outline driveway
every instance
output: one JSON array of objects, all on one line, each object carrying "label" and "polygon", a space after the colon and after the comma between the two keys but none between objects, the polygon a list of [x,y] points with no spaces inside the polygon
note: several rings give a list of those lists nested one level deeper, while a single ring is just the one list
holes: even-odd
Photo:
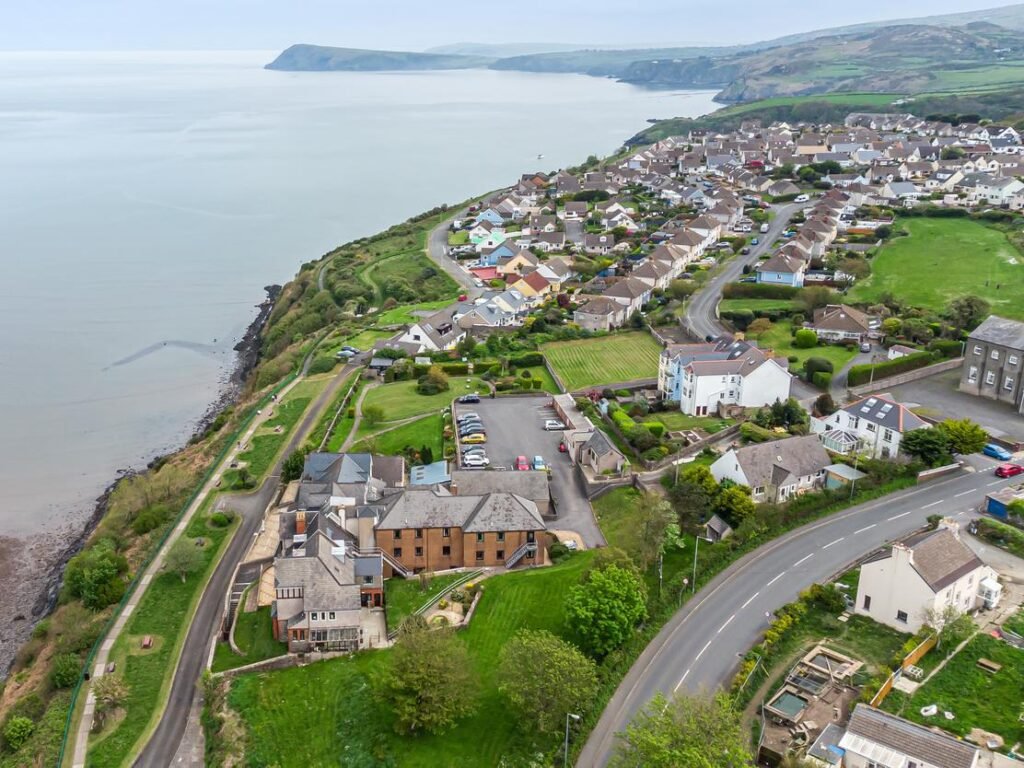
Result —
[{"label": "driveway", "polygon": [[948,418],[967,418],[977,423],[993,436],[1024,442],[1024,416],[1007,404],[963,393],[956,390],[962,373],[960,368],[888,389],[897,400],[911,407],[922,406],[926,416],[940,420]]},{"label": "driveway", "polygon": [[487,432],[488,441],[485,446],[491,462],[491,469],[479,471],[513,471],[515,458],[522,455],[532,462],[533,456],[541,456],[551,469],[550,489],[555,502],[557,518],[549,523],[549,528],[577,532],[588,548],[604,545],[605,541],[597,524],[578,472],[566,454],[557,451],[562,433],[543,429],[544,419],[557,418],[550,405],[550,396],[526,397],[510,397],[486,399],[477,404],[456,406],[456,413],[472,411],[479,414]]},{"label": "driveway", "polygon": [[878,347],[872,345],[872,351],[867,353],[859,352],[845,365],[842,368],[835,372],[831,382],[831,393],[837,404],[847,401],[846,393],[849,370],[855,365],[867,364],[872,362],[876,354],[879,356],[878,362],[885,360],[885,356]]}]

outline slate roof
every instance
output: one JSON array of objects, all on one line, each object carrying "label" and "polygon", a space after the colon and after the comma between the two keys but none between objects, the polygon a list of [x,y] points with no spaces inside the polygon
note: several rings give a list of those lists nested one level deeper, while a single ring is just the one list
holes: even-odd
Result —
[{"label": "slate roof", "polygon": [[934,592],[938,592],[984,564],[970,548],[965,545],[953,531],[947,528],[940,528],[934,531],[925,532],[907,540],[905,544],[913,553],[912,563],[916,571]]},{"label": "slate roof", "polygon": [[872,760],[889,765],[903,765],[902,755],[940,768],[974,768],[978,751],[976,747],[946,734],[940,733],[863,704],[857,704],[839,747]]},{"label": "slate roof", "polygon": [[890,395],[882,394],[865,397],[844,406],[841,410],[860,419],[866,420],[900,433],[929,426],[929,424],[912,412],[905,406],[895,401]]},{"label": "slate roof", "polygon": [[387,530],[419,528],[458,527],[467,532],[545,530],[543,519],[534,502],[512,493],[493,492],[482,496],[452,495],[446,491],[435,489],[410,489],[393,497],[387,503],[376,528]]},{"label": "slate roof", "polygon": [[501,492],[514,494],[533,501],[548,501],[550,497],[548,474],[542,471],[486,472],[470,470],[454,470],[451,474],[451,482],[460,496],[477,496],[495,492]]},{"label": "slate roof", "polygon": [[777,486],[786,485],[788,480],[813,475],[832,464],[832,460],[822,445],[817,435],[807,435],[746,446],[735,450],[735,456],[750,486],[755,487],[773,485]]},{"label": "slate roof", "polygon": [[1024,350],[1024,323],[1019,322],[991,315],[977,328],[969,334],[969,339],[1000,345],[1019,350]]},{"label": "slate roof", "polygon": [[594,431],[592,435],[583,446],[583,450],[591,450],[599,457],[612,453],[619,453],[618,449],[613,445],[603,431],[598,429]]},{"label": "slate roof", "polygon": [[768,272],[792,274],[798,273],[804,269],[805,265],[803,260],[780,251],[776,253],[767,260],[758,265],[756,269],[757,272]]}]

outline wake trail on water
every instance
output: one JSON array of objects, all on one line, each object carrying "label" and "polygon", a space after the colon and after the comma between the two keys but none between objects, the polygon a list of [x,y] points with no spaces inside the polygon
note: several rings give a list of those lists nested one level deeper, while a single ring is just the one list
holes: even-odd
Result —
[{"label": "wake trail on water", "polygon": [[148,346],[132,354],[115,361],[102,369],[104,371],[114,367],[126,365],[169,347],[185,349],[207,357],[216,358],[223,354],[224,348],[211,344],[202,343],[179,340],[165,340]]}]

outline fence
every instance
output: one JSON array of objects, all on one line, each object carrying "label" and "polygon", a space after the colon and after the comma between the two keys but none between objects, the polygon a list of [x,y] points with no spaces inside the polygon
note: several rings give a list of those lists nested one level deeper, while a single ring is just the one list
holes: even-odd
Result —
[{"label": "fence", "polygon": [[932,634],[906,655],[900,664],[899,669],[893,671],[870,702],[870,707],[878,707],[891,691],[898,679],[902,676],[903,670],[919,661],[922,657],[938,643],[938,634]]},{"label": "fence", "polygon": [[351,400],[353,393],[360,384],[362,376],[362,372],[366,368],[359,368],[356,372],[356,376],[335,413],[330,423],[318,448],[322,452],[330,440],[338,420]]},{"label": "fence", "polygon": [[144,575],[163,549],[168,539],[199,495],[211,480],[234,446],[245,433],[256,417],[258,411],[269,406],[280,392],[298,378],[305,365],[312,357],[325,334],[315,341],[298,367],[254,405],[244,420],[225,443],[171,523],[137,569],[122,598],[104,625],[98,638],[90,649],[82,667],[84,674],[80,675],[71,693],[67,717],[65,721],[57,765],[64,765],[69,737],[73,731],[75,710],[82,687],[87,682],[98,651],[109,633],[142,581]]},{"label": "fence", "polygon": [[849,387],[848,392],[853,396],[860,396],[942,373],[960,367],[963,362],[963,358],[954,358],[883,379],[878,379],[866,384]]},{"label": "fence", "polygon": [[[465,574],[436,595],[429,599],[411,614],[418,616],[423,614],[442,599],[445,595],[462,586],[483,574],[483,570],[478,569],[469,572]],[[388,641],[393,641],[399,632],[397,627],[388,631],[387,635]]]}]

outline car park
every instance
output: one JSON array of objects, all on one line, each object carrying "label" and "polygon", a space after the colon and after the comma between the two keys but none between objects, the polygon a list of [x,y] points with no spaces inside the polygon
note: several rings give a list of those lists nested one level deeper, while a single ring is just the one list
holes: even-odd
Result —
[{"label": "car park", "polygon": [[466,404],[470,404],[479,403],[480,399],[479,395],[473,394],[469,394],[461,396],[457,399],[457,402]]},{"label": "car park", "polygon": [[566,425],[562,421],[555,419],[547,419],[544,423],[544,429],[550,431],[562,430],[566,429]]},{"label": "car park", "polygon": [[995,473],[996,476],[1002,478],[1009,478],[1024,473],[1024,466],[1013,464],[1005,464],[996,468]]},{"label": "car park", "polygon": [[985,445],[982,451],[984,455],[1004,461],[1008,461],[1013,457],[1010,453],[1000,446],[993,443],[990,443]]},{"label": "car park", "polygon": [[529,463],[525,455],[521,455],[516,457],[515,461],[514,466],[516,470],[525,471],[530,469]]},{"label": "car park", "polygon": [[461,442],[465,444],[480,444],[488,442],[485,434],[481,432],[468,435],[462,438]]},{"label": "car park", "polygon": [[541,456],[534,456],[533,461],[533,469],[539,471],[545,471],[548,467]]}]

